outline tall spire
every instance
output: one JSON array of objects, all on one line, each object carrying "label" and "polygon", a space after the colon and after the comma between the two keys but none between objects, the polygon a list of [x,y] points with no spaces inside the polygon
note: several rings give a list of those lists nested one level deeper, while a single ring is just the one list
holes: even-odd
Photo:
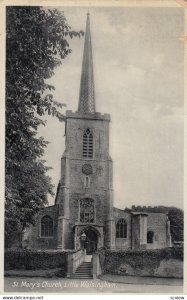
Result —
[{"label": "tall spire", "polygon": [[90,24],[89,11],[87,14],[86,29],[84,47],[83,57],[82,66],[82,70],[80,87],[79,104],[78,111],[85,114],[86,113],[95,113],[95,102],[94,81],[93,69],[92,50],[91,37],[90,28]]}]

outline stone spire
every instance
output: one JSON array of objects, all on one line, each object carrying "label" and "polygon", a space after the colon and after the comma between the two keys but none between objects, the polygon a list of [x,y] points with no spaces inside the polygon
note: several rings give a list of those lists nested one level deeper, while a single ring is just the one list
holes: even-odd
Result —
[{"label": "stone spire", "polygon": [[89,13],[87,13],[86,29],[85,36],[84,48],[82,66],[82,70],[80,87],[79,104],[78,110],[79,112],[84,114],[89,113],[95,113],[95,102],[94,81],[93,69],[92,50],[91,38],[90,27],[90,22]]}]

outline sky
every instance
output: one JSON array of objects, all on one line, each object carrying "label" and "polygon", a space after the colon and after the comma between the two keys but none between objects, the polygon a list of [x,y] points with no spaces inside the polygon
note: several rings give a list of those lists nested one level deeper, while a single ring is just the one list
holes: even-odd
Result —
[{"label": "sky", "polygon": [[[135,8],[95,7],[89,9],[90,13],[96,100],[96,111],[103,113],[110,113],[111,117],[110,132],[110,154],[113,160],[113,172],[114,206],[122,209],[136,205],[156,206],[161,205],[183,208],[183,162],[184,150],[183,139],[184,67],[184,44],[180,39],[184,34],[184,12],[182,8]],[[69,41],[72,52],[55,71],[55,75],[47,81],[55,86],[54,97],[59,102],[66,103],[68,110],[76,111],[78,107],[80,80],[84,38],[77,38]],[[47,125],[40,128],[39,134],[45,137],[50,143],[46,150],[45,157],[47,164],[53,168],[49,173],[55,186],[55,192],[60,176],[60,160],[65,148],[64,124],[51,117],[47,119]],[[58,9],[63,10],[69,24],[73,30],[85,30],[87,8],[75,7],[60,7]],[[49,198],[50,205],[54,204],[54,198]]]}]

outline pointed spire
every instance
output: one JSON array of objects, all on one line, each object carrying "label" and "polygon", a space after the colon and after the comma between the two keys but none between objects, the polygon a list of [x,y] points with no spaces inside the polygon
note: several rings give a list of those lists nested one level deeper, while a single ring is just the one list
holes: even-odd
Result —
[{"label": "pointed spire", "polygon": [[92,52],[91,37],[90,28],[90,24],[89,11],[87,14],[86,29],[84,47],[83,57],[82,68],[81,80],[80,87],[79,104],[78,111],[82,113],[95,113],[95,101],[94,82],[93,67]]}]

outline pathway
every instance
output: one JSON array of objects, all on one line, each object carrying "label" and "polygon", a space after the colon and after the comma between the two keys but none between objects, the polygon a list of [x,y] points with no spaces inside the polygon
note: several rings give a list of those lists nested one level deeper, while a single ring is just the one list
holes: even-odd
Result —
[{"label": "pathway", "polygon": [[79,279],[53,278],[29,277],[25,278],[11,277],[5,277],[5,287],[4,285],[5,292],[22,293],[52,293],[148,293],[175,294],[173,293],[181,294],[183,291],[182,280],[175,281],[168,279],[167,285],[159,283],[157,284],[150,284],[147,280],[143,285],[143,282],[137,284],[137,278],[134,282],[128,283],[115,283],[103,280],[97,279],[94,280],[92,279],[83,280]]}]

